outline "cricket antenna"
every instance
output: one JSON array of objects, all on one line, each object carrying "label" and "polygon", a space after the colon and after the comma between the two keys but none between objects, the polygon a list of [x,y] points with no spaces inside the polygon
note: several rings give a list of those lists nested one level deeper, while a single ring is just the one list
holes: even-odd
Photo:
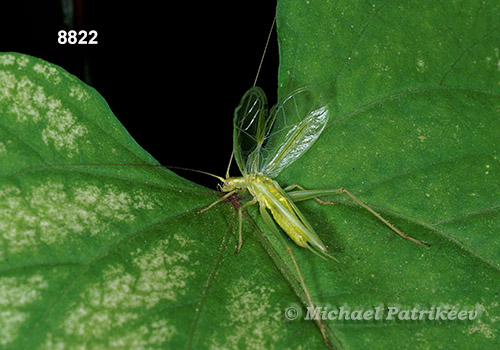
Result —
[{"label": "cricket antenna", "polygon": [[252,87],[255,87],[263,64],[264,58],[268,48],[272,34],[273,30],[275,26],[277,16],[277,12],[280,2],[279,0],[278,2],[272,25],[269,31],[264,49],[258,68]]},{"label": "cricket antenna", "polygon": [[171,166],[165,166],[159,165],[159,167],[163,167],[169,169],[175,169],[180,170],[189,171],[206,175],[213,177],[223,182],[225,181],[225,178],[222,177],[208,172],[194,169],[181,167]]},{"label": "cricket antenna", "polygon": [[[142,167],[146,167],[163,168],[181,170],[193,172],[202,174],[210,176],[215,178],[223,182],[225,181],[225,178],[213,174],[208,172],[189,168],[173,166],[168,166],[157,164],[133,164],[111,163],[67,163],[63,164],[50,164],[33,167],[27,168],[22,170],[22,171],[31,169],[46,168],[64,167],[85,166],[119,166]],[[15,174],[21,171],[19,170],[13,173]]]},{"label": "cricket antenna", "polygon": [[[255,87],[257,83],[258,78],[260,75],[261,69],[263,65],[264,59],[271,39],[272,33],[276,23],[278,9],[280,4],[281,0],[278,0],[278,1],[272,24],[268,34],[265,46],[262,54],[254,81],[252,87]],[[227,167],[226,174],[226,178],[230,177],[229,176],[229,171],[231,167],[232,161],[234,157],[234,149],[231,154],[229,163]]]}]

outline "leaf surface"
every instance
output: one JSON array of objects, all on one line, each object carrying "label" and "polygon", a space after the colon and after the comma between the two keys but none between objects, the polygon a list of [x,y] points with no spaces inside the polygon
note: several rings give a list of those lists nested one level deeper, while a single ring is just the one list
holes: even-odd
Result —
[{"label": "leaf surface", "polygon": [[[444,348],[492,348],[497,343],[500,246],[498,238],[500,193],[499,169],[500,91],[498,3],[449,2],[441,3],[384,2],[380,3],[324,2],[293,2],[282,2],[279,19],[281,56],[280,75],[281,91],[310,82],[321,85],[327,94],[332,115],[330,123],[314,147],[279,177],[281,184],[298,183],[307,188],[346,188],[379,212],[407,234],[432,244],[430,248],[422,247],[401,239],[370,214],[346,198],[336,198],[341,203],[335,207],[320,206],[315,203],[304,203],[302,207],[340,261],[337,267],[329,268],[318,262],[311,273],[319,304],[351,310],[371,310],[381,305],[387,318],[390,306],[406,311],[401,320],[359,321],[334,320],[331,324],[346,348],[411,349]],[[479,316],[474,320],[430,320],[424,314],[422,320],[404,320],[412,310],[437,310],[438,306],[443,310],[478,310]]]},{"label": "leaf surface", "polygon": [[[278,180],[283,186],[296,183],[310,189],[345,187],[407,233],[433,245],[425,248],[404,240],[347,198],[335,197],[337,206],[322,206],[312,200],[297,204],[339,263],[324,262],[303,248],[293,248],[313,300],[331,310],[383,310],[384,320],[332,320],[327,323],[345,349],[493,348],[498,342],[500,245],[498,237],[500,199],[499,160],[500,109],[498,4],[466,2],[428,3],[374,3],[281,1],[278,14],[281,59],[279,83],[281,96],[306,83],[321,86],[331,111],[330,124],[308,152],[280,174]],[[58,67],[29,56],[7,53],[0,57],[0,349],[154,349],[189,348],[246,349],[325,348],[315,324],[305,320],[290,259],[274,240],[245,222],[243,250],[235,257],[237,223],[231,203],[223,203],[200,215],[196,212],[218,199],[218,195],[153,165],[158,163],[129,137],[98,93]],[[471,310],[480,312],[475,320],[386,320],[390,306],[406,310]],[[292,306],[301,312],[299,320],[287,321],[284,313]]]}]

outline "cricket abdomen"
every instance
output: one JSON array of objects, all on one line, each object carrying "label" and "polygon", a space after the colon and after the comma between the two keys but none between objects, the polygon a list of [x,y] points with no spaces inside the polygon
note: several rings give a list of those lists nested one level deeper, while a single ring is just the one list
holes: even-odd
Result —
[{"label": "cricket abdomen", "polygon": [[302,247],[307,247],[308,240],[307,235],[308,230],[297,216],[294,209],[290,204],[288,199],[282,194],[282,190],[278,183],[263,175],[257,174],[252,174],[247,177],[249,191],[259,203],[261,205],[269,209],[275,221],[296,244]]},{"label": "cricket abdomen", "polygon": [[303,235],[296,225],[291,225],[289,220],[278,210],[272,206],[267,206],[273,216],[275,220],[278,224],[296,244],[304,248],[308,242],[307,238]]}]

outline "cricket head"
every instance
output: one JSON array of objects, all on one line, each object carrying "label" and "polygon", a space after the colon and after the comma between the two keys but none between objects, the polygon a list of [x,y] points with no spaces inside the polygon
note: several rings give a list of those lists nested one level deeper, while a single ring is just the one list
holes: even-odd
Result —
[{"label": "cricket head", "polygon": [[230,192],[239,189],[243,189],[247,187],[248,187],[248,183],[244,177],[229,177],[225,179],[224,180],[220,190],[223,192]]}]

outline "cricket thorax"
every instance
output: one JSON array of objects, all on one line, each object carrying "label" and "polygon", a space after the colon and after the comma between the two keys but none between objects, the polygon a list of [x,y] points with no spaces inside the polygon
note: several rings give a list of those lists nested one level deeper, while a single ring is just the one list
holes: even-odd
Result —
[{"label": "cricket thorax", "polygon": [[247,187],[249,191],[254,197],[258,202],[264,204],[268,208],[270,208],[271,204],[269,201],[270,196],[276,197],[281,199],[279,192],[275,186],[279,186],[277,183],[268,177],[262,174],[250,174],[246,176]]},{"label": "cricket thorax", "polygon": [[264,175],[260,174],[249,174],[241,177],[230,177],[226,179],[223,183],[221,187],[221,192],[230,192],[236,190],[249,190],[251,194],[255,197],[255,192],[257,192],[255,186],[259,187],[263,186],[268,187],[273,185],[274,181]]}]

